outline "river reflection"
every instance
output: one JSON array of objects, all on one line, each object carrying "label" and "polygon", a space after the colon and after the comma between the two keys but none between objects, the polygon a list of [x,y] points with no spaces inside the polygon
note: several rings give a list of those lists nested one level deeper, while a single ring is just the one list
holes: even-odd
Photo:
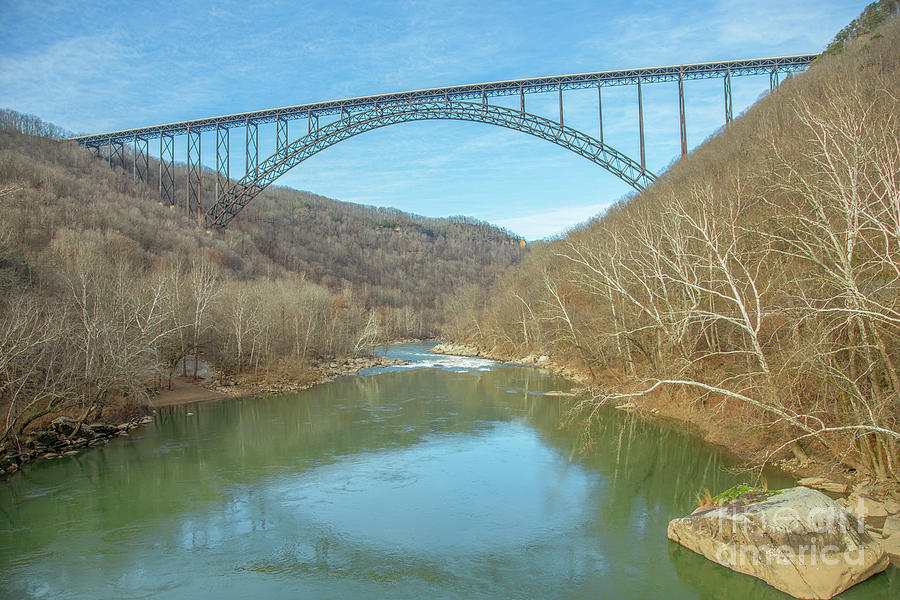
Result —
[{"label": "river reflection", "polygon": [[[0,499],[0,596],[20,598],[230,598],[465,597],[532,598],[621,597],[719,598],[785,597],[775,590],[728,571],[666,541],[667,520],[690,510],[699,489],[721,490],[742,479],[726,470],[730,460],[688,435],[614,410],[606,411],[593,434],[590,453],[581,453],[578,433],[559,428],[569,400],[544,393],[567,388],[566,381],[535,369],[480,364],[444,368],[402,369],[345,379],[304,392],[164,409],[155,423],[109,445],[67,459],[34,464],[1,486]],[[847,597],[886,597],[899,589],[893,575],[884,575],[851,590]],[[402,356],[422,354],[427,346],[411,344],[391,351]]]}]

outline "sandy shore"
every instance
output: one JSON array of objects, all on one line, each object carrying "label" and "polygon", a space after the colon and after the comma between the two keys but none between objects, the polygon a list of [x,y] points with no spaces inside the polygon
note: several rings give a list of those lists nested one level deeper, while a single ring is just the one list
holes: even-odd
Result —
[{"label": "sandy shore", "polygon": [[204,387],[198,383],[190,380],[191,378],[174,377],[172,381],[172,390],[164,388],[151,398],[150,405],[154,408],[165,406],[184,404],[209,401],[225,398],[230,396],[218,391],[211,390]]}]

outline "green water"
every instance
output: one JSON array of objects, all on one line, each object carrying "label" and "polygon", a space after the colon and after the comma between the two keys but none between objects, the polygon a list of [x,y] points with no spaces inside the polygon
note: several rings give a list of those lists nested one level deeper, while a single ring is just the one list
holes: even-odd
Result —
[{"label": "green water", "polygon": [[[729,472],[730,460],[690,436],[613,410],[604,413],[588,453],[580,452],[579,432],[560,428],[568,400],[542,394],[569,387],[564,380],[534,369],[493,366],[483,361],[446,359],[444,368],[402,369],[352,377],[304,392],[161,409],[155,423],[111,443],[62,460],[37,462],[0,485],[0,598],[490,598],[786,598],[761,582],[726,570],[666,540],[667,520],[692,510],[698,489],[721,490],[746,478]],[[895,568],[847,592],[847,598],[897,598],[900,584]],[[396,346],[391,353],[428,365],[425,345]],[[790,484],[772,476],[769,484]]]}]

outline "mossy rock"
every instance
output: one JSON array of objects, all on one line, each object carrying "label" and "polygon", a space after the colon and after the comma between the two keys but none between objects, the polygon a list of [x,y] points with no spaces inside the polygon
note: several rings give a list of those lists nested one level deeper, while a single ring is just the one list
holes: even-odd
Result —
[{"label": "mossy rock", "polygon": [[743,505],[759,502],[781,493],[781,490],[769,490],[765,488],[751,486],[747,484],[738,484],[720,493],[712,498],[714,506],[720,506],[736,504]]}]

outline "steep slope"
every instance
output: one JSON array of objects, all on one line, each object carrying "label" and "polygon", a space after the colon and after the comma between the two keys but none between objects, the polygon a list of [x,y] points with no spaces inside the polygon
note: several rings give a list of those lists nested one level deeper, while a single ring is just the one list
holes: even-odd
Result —
[{"label": "steep slope", "polygon": [[[0,116],[0,150],[4,154],[0,185],[24,187],[16,181],[32,179],[26,187],[39,188],[42,175],[33,171],[67,169],[67,180],[49,193],[65,196],[74,190],[85,197],[96,183],[91,177],[104,179],[101,189],[113,186],[120,196],[111,205],[96,196],[74,208],[55,204],[45,208],[50,214],[39,216],[47,225],[42,237],[52,239],[60,211],[72,216],[71,229],[112,229],[138,244],[146,259],[181,248],[185,257],[193,246],[208,247],[218,255],[217,261],[239,279],[253,278],[276,267],[325,286],[332,291],[353,290],[356,300],[369,309],[378,308],[390,335],[402,337],[433,335],[442,321],[442,298],[464,285],[488,286],[498,274],[519,261],[526,251],[524,242],[503,229],[465,217],[431,219],[388,208],[379,208],[342,202],[282,187],[269,188],[248,206],[228,231],[198,235],[193,224],[176,209],[163,208],[154,202],[158,165],[151,163],[149,185],[132,184],[130,156],[111,184],[103,160],[90,160],[88,153],[49,140],[67,137],[66,131],[35,118],[5,110]],[[214,195],[215,175],[206,171],[201,181],[201,197],[208,202]],[[184,197],[184,165],[176,165],[176,198]]]},{"label": "steep slope", "polygon": [[447,335],[477,345],[485,352],[510,356],[547,354],[598,382],[590,407],[609,400],[654,403],[671,414],[703,423],[717,440],[761,459],[790,448],[802,463],[810,451],[880,479],[900,480],[900,177],[900,30],[895,3],[888,2],[878,30],[856,27],[857,37],[842,34],[842,45],[817,61],[808,72],[787,81],[712,139],[673,166],[651,188],[559,240],[536,249],[497,283],[487,299],[469,288],[455,302],[459,312]]},{"label": "steep slope", "polygon": [[155,189],[133,179],[131,170],[113,169],[84,149],[58,139],[64,132],[33,117],[7,111],[0,113],[0,410],[0,455],[14,451],[33,428],[60,413],[90,421],[144,400],[151,389],[200,356],[222,371],[300,383],[316,378],[322,364],[354,356],[390,339],[431,335],[442,324],[441,295],[466,285],[487,286],[526,251],[517,240],[502,230],[466,219],[427,219],[390,210],[360,207],[285,189],[272,190],[257,200],[235,227],[219,233],[199,229],[180,209],[158,204]]}]

